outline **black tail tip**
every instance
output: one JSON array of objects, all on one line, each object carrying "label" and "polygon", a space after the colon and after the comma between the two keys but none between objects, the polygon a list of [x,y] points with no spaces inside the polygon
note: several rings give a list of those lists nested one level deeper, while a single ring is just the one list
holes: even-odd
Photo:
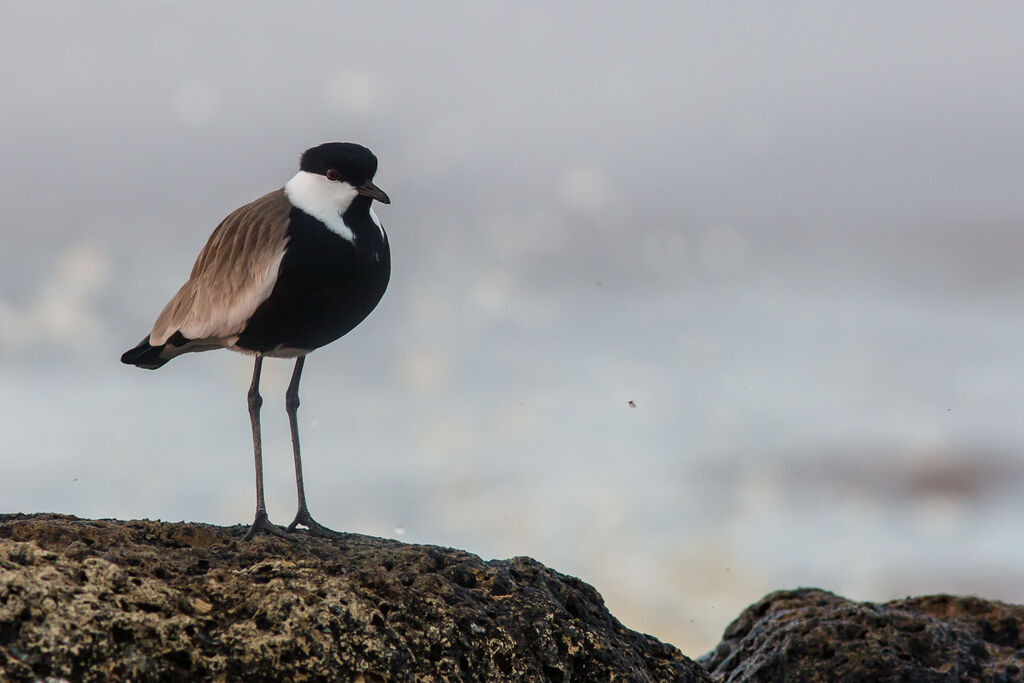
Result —
[{"label": "black tail tip", "polygon": [[148,336],[134,348],[128,350],[121,355],[120,359],[122,363],[135,366],[146,369],[156,369],[161,367],[170,360],[159,357],[164,347],[165,346],[152,346],[149,342],[149,336]]}]

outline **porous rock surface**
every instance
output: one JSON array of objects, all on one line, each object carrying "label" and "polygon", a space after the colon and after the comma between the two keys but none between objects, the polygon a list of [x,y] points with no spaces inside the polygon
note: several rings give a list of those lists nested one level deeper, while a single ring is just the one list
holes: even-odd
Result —
[{"label": "porous rock surface", "polygon": [[976,598],[941,595],[898,600],[886,603],[854,602],[816,588],[773,592],[747,609],[728,627],[718,648],[699,659],[717,682],[779,681],[808,682],[901,681],[909,682],[1024,681],[1024,607]]},{"label": "porous rock surface", "polygon": [[578,579],[558,573],[526,557],[487,562],[460,550],[401,543],[351,534],[330,541],[301,534],[293,541],[264,536],[243,544],[244,528],[147,521],[83,520],[65,515],[0,515],[0,680],[65,679],[75,681],[133,680],[550,681],[708,681],[707,673],[672,646],[625,628],[606,609],[598,592]]}]

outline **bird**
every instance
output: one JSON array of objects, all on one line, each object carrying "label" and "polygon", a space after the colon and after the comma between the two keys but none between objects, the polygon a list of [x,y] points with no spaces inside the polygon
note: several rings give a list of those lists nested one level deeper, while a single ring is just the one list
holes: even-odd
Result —
[{"label": "bird", "polygon": [[[307,354],[348,334],[377,307],[389,283],[391,268],[389,239],[373,208],[374,201],[390,205],[390,197],[373,183],[379,161],[368,148],[351,142],[329,142],[307,149],[300,157],[298,172],[281,187],[231,212],[214,230],[197,258],[187,281],[164,307],[146,338],[121,356],[122,363],[155,370],[179,355],[224,348],[254,356],[254,367],[247,399],[252,435],[256,477],[256,513],[244,541],[262,532],[286,538],[301,524],[314,536],[334,537],[339,533],[318,523],[309,513],[303,482],[297,419],[299,383]],[[285,397],[294,460],[298,506],[296,516],[284,531],[269,520],[264,496],[259,387],[263,359],[268,358],[296,359]]]}]

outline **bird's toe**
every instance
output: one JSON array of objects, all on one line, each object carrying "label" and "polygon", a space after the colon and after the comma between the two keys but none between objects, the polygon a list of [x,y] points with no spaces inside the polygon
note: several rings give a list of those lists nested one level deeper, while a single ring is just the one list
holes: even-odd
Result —
[{"label": "bird's toe", "polygon": [[291,524],[287,527],[286,531],[290,533],[295,531],[299,525],[306,527],[308,534],[328,538],[337,538],[343,535],[341,533],[328,528],[318,523],[312,518],[307,509],[300,508]]},{"label": "bird's toe", "polygon": [[242,540],[248,541],[255,537],[258,533],[263,532],[283,538],[291,538],[281,528],[269,521],[266,511],[258,511],[250,528]]}]

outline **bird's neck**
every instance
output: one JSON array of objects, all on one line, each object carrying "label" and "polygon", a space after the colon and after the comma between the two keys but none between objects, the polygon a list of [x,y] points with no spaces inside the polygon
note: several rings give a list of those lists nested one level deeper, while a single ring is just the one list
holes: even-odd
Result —
[{"label": "bird's neck", "polygon": [[384,231],[379,220],[372,210],[372,198],[359,195],[352,202],[342,217],[344,223],[352,232],[358,241],[375,243],[384,239]]},{"label": "bird's neck", "polygon": [[369,217],[372,202],[372,198],[364,195],[357,195],[352,200],[348,207],[343,213],[344,219],[348,222],[349,217]]}]

